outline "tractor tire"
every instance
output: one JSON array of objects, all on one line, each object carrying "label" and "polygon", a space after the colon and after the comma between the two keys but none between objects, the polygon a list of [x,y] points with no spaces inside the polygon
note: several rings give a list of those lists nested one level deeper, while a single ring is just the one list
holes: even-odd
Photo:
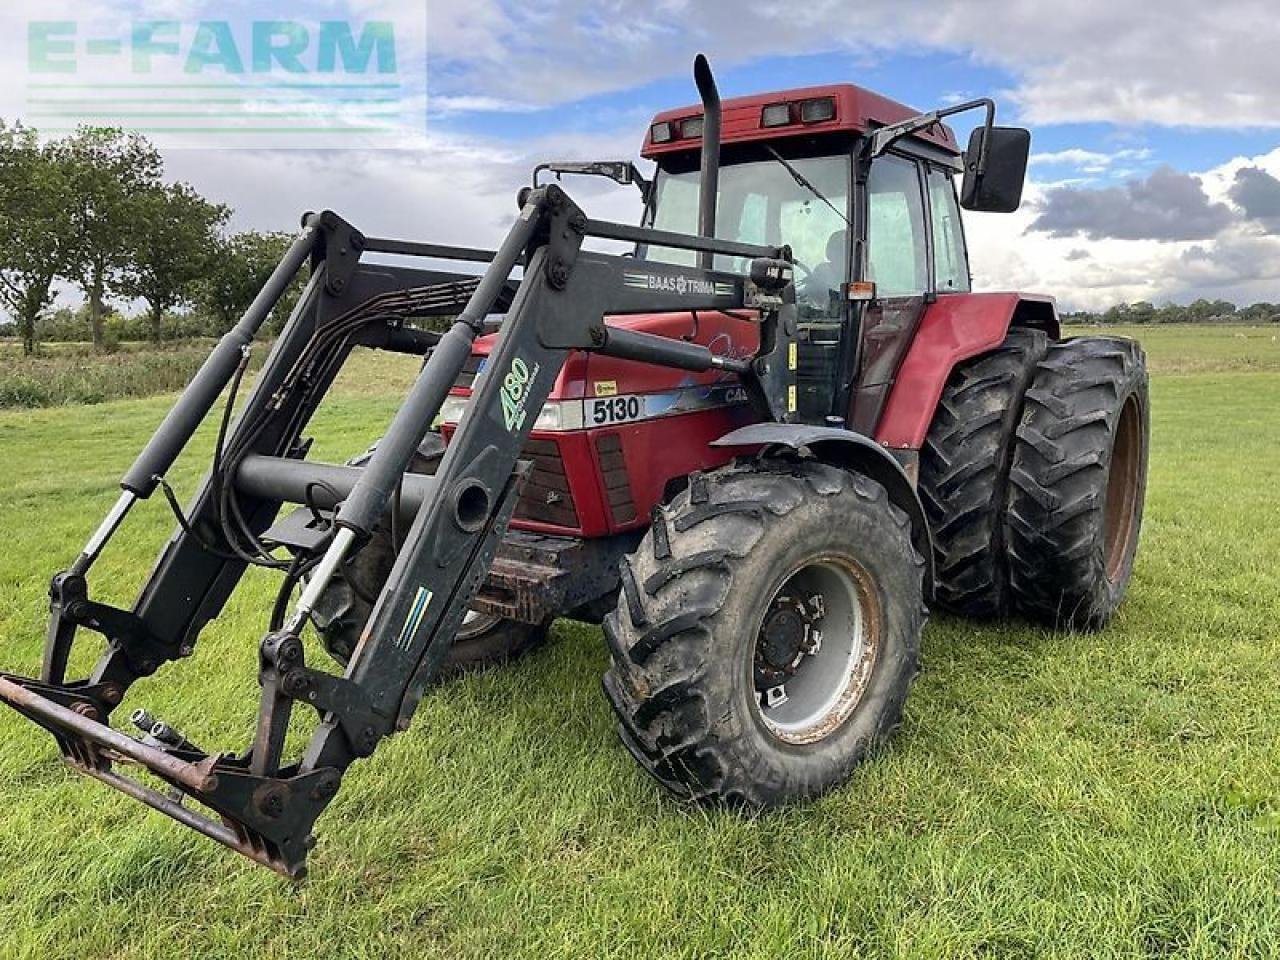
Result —
[{"label": "tractor tire", "polygon": [[874,481],[813,460],[747,459],[706,474],[697,474],[669,505],[655,508],[652,526],[635,552],[621,563],[622,586],[617,607],[603,622],[612,660],[602,684],[619,720],[618,735],[639,764],[673,793],[699,802],[760,809],[815,796],[844,781],[869,751],[889,738],[900,723],[909,688],[917,672],[921,634],[926,616],[922,595],[925,560],[913,549],[909,519]]},{"label": "tractor tire", "polygon": [[[335,661],[345,667],[353,653],[373,608],[374,602],[389,574],[396,555],[389,531],[384,524],[376,530],[372,538],[354,559],[339,571],[313,611],[312,618],[326,650]],[[550,623],[528,624],[469,611],[434,680],[440,681],[490,666],[502,665],[520,658],[546,642]]]},{"label": "tractor tire", "polygon": [[468,611],[439,675],[445,678],[515,661],[544,644],[547,639],[550,622],[534,625]]},{"label": "tractor tire", "polygon": [[918,489],[933,536],[936,604],[954,613],[982,620],[1006,616],[1010,605],[1003,527],[1010,465],[1023,398],[1049,342],[1045,332],[1014,327],[998,349],[959,364],[948,379],[921,453]]},{"label": "tractor tire", "polygon": [[[397,553],[389,524],[385,522],[377,527],[371,539],[351,562],[343,566],[313,612],[312,619],[321,635],[324,647],[333,659],[345,667],[357,644],[377,598],[390,573]],[[469,672],[514,661],[546,642],[551,620],[540,624],[528,624],[468,611],[451,647],[434,680],[438,682]],[[433,476],[446,449],[443,439],[437,433],[429,433],[411,461],[410,472]],[[368,453],[349,462],[361,466]]]},{"label": "tractor tire", "polygon": [[1027,392],[1014,450],[1006,525],[1011,587],[1016,607],[1025,616],[1056,628],[1093,631],[1104,626],[1118,609],[1131,577],[1142,520],[1149,446],[1149,382],[1144,353],[1136,341],[1106,337],[1081,337],[1054,344],[1039,364],[1032,386]]}]

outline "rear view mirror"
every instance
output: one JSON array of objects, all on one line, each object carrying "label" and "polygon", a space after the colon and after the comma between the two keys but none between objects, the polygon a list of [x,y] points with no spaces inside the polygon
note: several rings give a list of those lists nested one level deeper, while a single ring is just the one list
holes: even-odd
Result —
[{"label": "rear view mirror", "polygon": [[965,155],[965,169],[960,201],[962,207],[972,211],[1007,213],[1017,210],[1021,200],[1029,154],[1031,137],[1029,131],[1020,127],[978,127],[973,131]]}]

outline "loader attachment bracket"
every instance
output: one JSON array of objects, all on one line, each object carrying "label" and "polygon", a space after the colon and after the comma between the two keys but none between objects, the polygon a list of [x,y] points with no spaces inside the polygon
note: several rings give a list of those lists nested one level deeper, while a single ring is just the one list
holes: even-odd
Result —
[{"label": "loader attachment bracket", "polygon": [[72,572],[61,572],[53,578],[50,588],[50,619],[41,677],[47,683],[60,683],[64,678],[67,660],[77,627],[86,627],[104,635],[115,649],[122,653],[133,676],[128,681],[154,673],[160,665],[183,654],[156,638],[136,614],[89,599],[86,577]]},{"label": "loader attachment bracket", "polygon": [[[294,880],[305,875],[305,857],[315,842],[310,829],[338,790],[341,771],[325,767],[304,774],[292,767],[277,778],[256,776],[247,769],[245,761],[231,756],[205,755],[194,751],[153,746],[113,730],[96,708],[105,707],[113,692],[108,688],[51,685],[10,674],[0,674],[0,699],[52,734],[68,765],[111,786],[207,836]],[[165,792],[115,769],[127,763],[142,766],[170,788]],[[216,819],[184,805],[182,797],[194,799],[217,815]]]},{"label": "loader attachment bracket", "polygon": [[[312,256],[312,271],[317,271],[323,264],[326,292],[331,296],[339,296],[346,291],[359,265],[366,243],[364,235],[352,225],[331,211],[325,211],[318,216],[319,226],[319,239]],[[304,222],[315,214],[308,214]]]}]

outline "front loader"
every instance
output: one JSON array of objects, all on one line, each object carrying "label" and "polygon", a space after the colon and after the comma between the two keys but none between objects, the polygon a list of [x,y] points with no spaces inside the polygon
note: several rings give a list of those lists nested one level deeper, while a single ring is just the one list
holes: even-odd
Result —
[{"label": "front loader", "polygon": [[[628,163],[546,164],[519,196],[519,217],[496,252],[367,237],[333,213],[312,214],[259,297],[217,346],[122,480],[119,499],[71,567],[52,579],[49,629],[39,679],[0,674],[0,699],[51,733],[70,765],[290,878],[304,875],[317,819],[337,793],[346,769],[410,723],[420,699],[464,642],[487,642],[495,656],[521,653],[559,615],[602,622],[613,662],[604,682],[625,745],[641,765],[676,794],[753,809],[812,796],[837,784],[897,726],[917,663],[927,599],[961,609],[971,593],[997,613],[1040,611],[1070,626],[1102,626],[1124,595],[1136,545],[1146,453],[1146,392],[1141,356],[1123,342],[1090,340],[1087,370],[1062,345],[1051,300],[1014,294],[998,301],[960,289],[939,289],[942,250],[964,262],[960,229],[950,174],[964,169],[963,205],[991,211],[1016,207],[1026,160],[1026,132],[994,127],[990,100],[920,115],[852,86],[730,101],[724,111],[705,59],[697,60],[701,107],[658,117],[645,144],[660,170],[650,185]],[[260,703],[252,742],[233,751],[202,748],[141,708],[131,714],[141,739],[110,726],[133,683],[194,652],[201,629],[220,613],[250,565],[277,570],[282,585],[259,646]],[[354,347],[425,356],[421,372],[373,451],[348,465],[310,462],[307,424]],[[161,491],[179,522],[132,610],[94,601],[88,581],[95,562],[135,505]],[[542,171],[604,175],[643,188],[648,212],[640,228],[590,219],[558,184],[537,182]],[[181,507],[165,476],[224,391],[228,393],[210,471],[187,509]],[[309,265],[311,277],[234,422],[231,415],[256,334],[297,273]],[[923,285],[918,292],[879,250],[914,201],[929,229],[898,246]],[[69,654],[80,630],[103,634],[108,645],[88,677],[68,680]],[[992,407],[973,414],[994,432],[960,441],[946,415],[978,393]],[[987,114],[963,158],[940,118],[976,106]],[[290,716],[298,706],[315,711],[315,727],[301,755],[284,755]],[[487,263],[482,276],[385,263],[387,257]],[[884,210],[877,184],[905,189],[905,213]],[[624,257],[584,249],[590,238],[635,244]],[[1083,504],[1066,519],[1053,515],[1054,498],[1069,493]],[[1002,363],[1017,375],[973,379],[976,365]],[[1079,430],[1049,422],[1069,402]],[[429,318],[453,319],[442,335],[415,325]],[[1059,529],[1074,537],[1075,552],[1060,550]],[[955,450],[970,458],[955,476]]]}]

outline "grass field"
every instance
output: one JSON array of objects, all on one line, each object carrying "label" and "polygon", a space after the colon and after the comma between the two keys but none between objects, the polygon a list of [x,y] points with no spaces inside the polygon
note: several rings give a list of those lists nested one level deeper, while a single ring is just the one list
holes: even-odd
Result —
[{"label": "grass field", "polygon": [[[1111,629],[1093,636],[1060,636],[1020,624],[992,627],[936,616],[925,633],[924,666],[898,739],[844,788],[812,805],[753,818],[687,809],[660,793],[618,745],[598,683],[607,657],[597,629],[562,622],[550,646],[513,668],[447,684],[424,702],[413,727],[354,768],[320,827],[310,880],[297,888],[63,767],[49,738],[5,711],[0,721],[0,957],[120,958],[265,956],[332,957],[1271,957],[1280,951],[1280,330],[1139,328],[1151,358],[1154,438],[1146,523],[1131,595]],[[48,574],[71,558],[114,498],[114,482],[169,403],[166,397],[0,414],[0,530],[0,667],[31,672],[38,666]],[[207,630],[197,656],[136,687],[131,695],[202,743],[242,746],[256,708],[255,661],[273,582],[259,576]],[[319,430],[344,438],[315,452],[325,460],[351,453],[379,433],[412,369],[363,359],[320,418]],[[158,501],[141,510],[95,571],[95,587],[107,600],[129,602],[171,523]],[[180,491],[190,492],[207,460],[210,438],[173,473]]]},{"label": "grass field", "polygon": [[[113,353],[95,356],[89,344],[69,343],[43,343],[35,356],[24,356],[18,342],[0,340],[0,408],[28,408],[101,403],[122,398],[148,396],[178,390],[189,381],[210,351],[214,340],[168,341],[158,346],[150,343],[127,342],[117,345]],[[255,368],[266,351],[258,350],[252,359]]]}]

